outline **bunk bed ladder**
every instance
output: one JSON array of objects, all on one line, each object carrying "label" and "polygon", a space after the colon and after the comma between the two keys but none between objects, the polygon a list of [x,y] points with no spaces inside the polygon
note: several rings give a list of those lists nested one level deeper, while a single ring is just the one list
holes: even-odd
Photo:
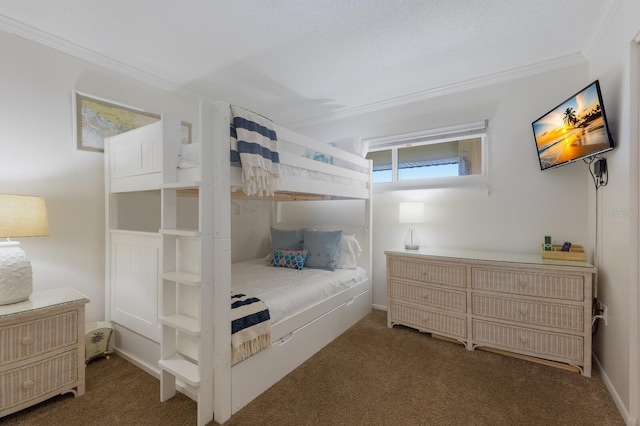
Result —
[{"label": "bunk bed ladder", "polygon": [[[211,349],[213,345],[211,312],[202,308],[201,301],[207,298],[207,293],[211,291],[212,267],[200,259],[205,256],[212,257],[212,241],[209,221],[203,220],[203,206],[208,206],[212,201],[211,184],[203,185],[202,181],[178,182],[178,170],[181,136],[181,122],[176,118],[163,116],[163,136],[162,168],[163,182],[161,190],[161,224],[162,246],[160,298],[161,350],[159,365],[161,370],[160,400],[166,401],[175,395],[178,382],[187,385],[198,395],[198,425],[204,425],[213,419],[213,407],[207,410],[205,401],[213,399],[213,374]],[[180,229],[181,222],[178,214],[179,192],[197,193],[198,203],[198,229]]]}]

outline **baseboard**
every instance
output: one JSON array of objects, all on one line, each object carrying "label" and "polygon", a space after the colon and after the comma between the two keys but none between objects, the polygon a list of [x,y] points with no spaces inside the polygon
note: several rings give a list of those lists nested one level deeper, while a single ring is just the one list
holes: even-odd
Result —
[{"label": "baseboard", "polygon": [[604,383],[619,411],[624,421],[627,426],[638,426],[637,419],[631,417],[627,409],[621,399],[603,367],[594,352],[593,356],[594,364],[600,372],[602,379]]},{"label": "baseboard", "polygon": [[377,310],[386,311],[387,311],[387,307],[384,305],[380,305],[372,304],[372,308]]}]

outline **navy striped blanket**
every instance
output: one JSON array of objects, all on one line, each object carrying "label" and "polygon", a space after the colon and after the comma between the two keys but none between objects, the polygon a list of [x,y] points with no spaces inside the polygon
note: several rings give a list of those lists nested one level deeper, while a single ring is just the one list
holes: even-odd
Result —
[{"label": "navy striped blanket", "polygon": [[241,165],[244,185],[243,191],[250,196],[272,196],[279,187],[280,179],[280,165],[277,142],[277,135],[273,123],[267,118],[235,106],[231,106],[231,127],[230,131],[231,153],[231,163],[235,165]]},{"label": "navy striped blanket", "polygon": [[239,362],[262,350],[271,346],[271,323],[269,311],[264,302],[257,298],[248,296],[244,294],[231,294],[231,333],[232,355],[232,364]]}]

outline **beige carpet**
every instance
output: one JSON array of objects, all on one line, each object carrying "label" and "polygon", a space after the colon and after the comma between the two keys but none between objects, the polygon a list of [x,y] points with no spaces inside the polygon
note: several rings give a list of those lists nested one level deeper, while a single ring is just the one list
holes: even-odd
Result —
[{"label": "beige carpet", "polygon": [[[375,311],[231,418],[227,425],[531,425],[625,425],[596,370],[590,380],[575,373],[483,351],[467,351],[462,346],[438,340],[404,327],[386,328],[386,312]],[[166,403],[159,403],[159,381],[115,355],[109,360],[97,360],[87,366],[87,392],[82,398],[60,396],[16,414],[0,419],[0,424],[17,425],[196,425],[196,404],[181,394]]]}]

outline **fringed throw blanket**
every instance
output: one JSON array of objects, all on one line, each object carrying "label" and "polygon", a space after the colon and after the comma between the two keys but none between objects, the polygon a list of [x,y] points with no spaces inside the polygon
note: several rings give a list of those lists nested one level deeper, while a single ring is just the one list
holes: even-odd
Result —
[{"label": "fringed throw blanket", "polygon": [[239,362],[262,350],[271,346],[271,324],[269,311],[264,302],[255,297],[246,296],[245,294],[231,294],[231,333],[232,355],[232,364]]},{"label": "fringed throw blanket", "polygon": [[248,196],[272,196],[279,186],[280,178],[280,166],[277,142],[277,137],[273,123],[268,119],[259,115],[235,106],[231,106],[231,130],[230,134],[231,146],[231,164],[242,165],[242,175],[245,186],[243,190]]}]

